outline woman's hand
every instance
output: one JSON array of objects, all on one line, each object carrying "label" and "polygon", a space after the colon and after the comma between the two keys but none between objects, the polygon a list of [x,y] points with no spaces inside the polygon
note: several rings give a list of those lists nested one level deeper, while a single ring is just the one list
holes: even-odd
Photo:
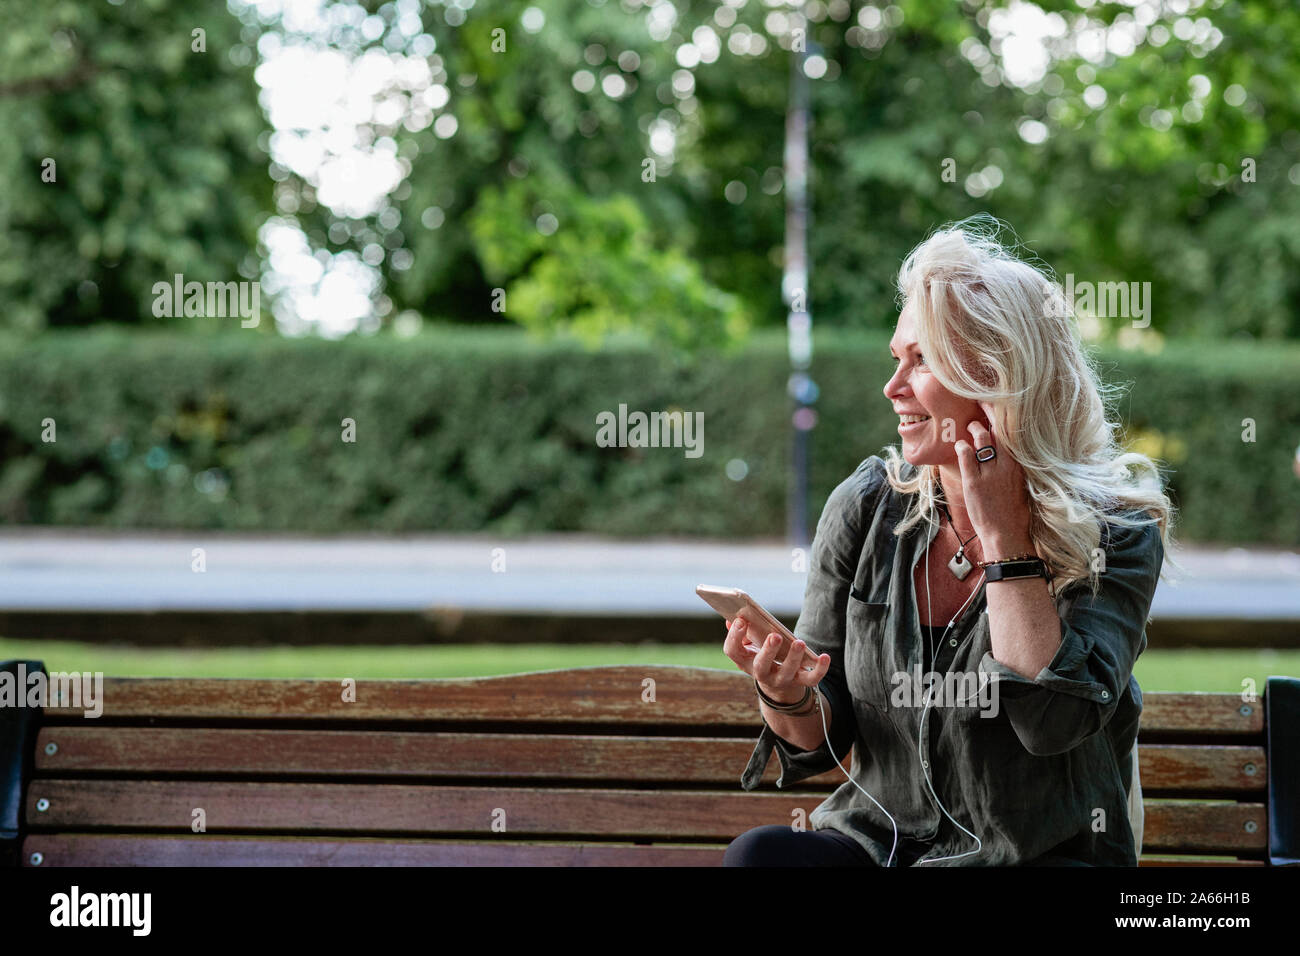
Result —
[{"label": "woman's hand", "polygon": [[[955,441],[954,446],[962,476],[964,506],[973,529],[979,536],[985,554],[993,557],[1031,551],[1029,499],[1025,474],[1018,462],[1003,448],[998,448],[989,427],[978,421],[972,421],[968,426],[973,444],[964,440]],[[993,460],[981,462],[976,459],[976,449],[992,445],[997,453]],[[990,403],[979,402],[991,425],[994,409]]]},{"label": "woman's hand", "polygon": [[745,673],[754,678],[767,696],[781,703],[798,703],[803,695],[803,687],[816,687],[827,673],[831,660],[830,654],[821,654],[813,671],[803,670],[806,645],[802,640],[795,640],[792,651],[780,665],[775,662],[781,646],[780,637],[774,633],[761,640],[756,634],[752,639],[760,648],[757,653],[747,649],[745,643],[748,627],[744,617],[726,621],[728,633],[723,646],[724,653]]}]

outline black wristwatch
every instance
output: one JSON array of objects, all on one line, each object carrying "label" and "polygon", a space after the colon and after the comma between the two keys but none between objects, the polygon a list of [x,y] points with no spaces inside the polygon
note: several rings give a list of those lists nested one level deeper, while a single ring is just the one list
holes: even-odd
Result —
[{"label": "black wristwatch", "polygon": [[1010,580],[1034,577],[1042,577],[1047,580],[1051,580],[1051,574],[1045,563],[1039,558],[1033,558],[992,563],[985,568],[985,582],[993,582],[1001,580]]}]

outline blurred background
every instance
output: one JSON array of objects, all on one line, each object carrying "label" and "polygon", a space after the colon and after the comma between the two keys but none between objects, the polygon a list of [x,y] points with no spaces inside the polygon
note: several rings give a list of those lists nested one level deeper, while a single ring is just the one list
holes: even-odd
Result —
[{"label": "blurred background", "polygon": [[[1074,292],[1079,328],[1105,380],[1124,389],[1112,406],[1125,445],[1158,460],[1180,513],[1175,529],[1191,578],[1159,589],[1138,676],[1145,690],[1242,690],[1244,680],[1300,671],[1300,66],[1300,9],[1288,0],[865,3],[854,0],[329,2],[325,0],[55,0],[0,15],[0,450],[0,657],[40,657],[48,668],[145,675],[420,677],[499,673],[604,663],[676,663],[728,668],[721,621],[692,592],[697,582],[743,587],[791,624],[802,600],[808,539],[828,492],[865,458],[896,442],[896,418],[884,397],[900,260],[937,225],[983,212],[997,217]],[[648,447],[634,436],[636,412],[700,423],[696,446]]]}]

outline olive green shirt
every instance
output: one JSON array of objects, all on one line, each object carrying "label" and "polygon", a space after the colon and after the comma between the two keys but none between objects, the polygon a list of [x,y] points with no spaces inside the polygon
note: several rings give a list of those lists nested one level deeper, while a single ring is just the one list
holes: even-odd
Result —
[{"label": "olive green shirt", "polygon": [[[993,658],[984,582],[940,643],[935,667],[922,660],[922,636],[912,573],[940,526],[922,520],[901,537],[892,534],[909,501],[889,486],[882,457],[872,455],[832,492],[816,529],[802,610],[794,632],[816,653],[831,654],[829,671],[819,686],[831,713],[831,747],[840,759],[852,750],[851,776],[898,822],[898,846],[893,865],[911,865],[927,855],[939,866],[1017,865],[1034,862],[1135,866],[1137,853],[1128,815],[1128,790],[1142,698],[1131,668],[1146,645],[1145,625],[1164,558],[1158,526],[1131,527],[1103,524],[1101,588],[1095,600],[1083,580],[1056,597],[1061,624],[1060,646],[1049,666],[1030,680]],[[880,866],[886,865],[895,838],[889,818],[847,779],[809,817],[813,829],[834,829],[856,840]],[[774,748],[781,764],[780,789],[838,767],[826,744],[807,752],[780,738],[766,723],[741,781],[745,790],[757,788]],[[931,680],[938,697],[924,708],[925,674],[932,671],[965,680]],[[982,846],[956,826],[948,816],[982,840]],[[903,477],[914,475],[915,466],[904,464]]]}]

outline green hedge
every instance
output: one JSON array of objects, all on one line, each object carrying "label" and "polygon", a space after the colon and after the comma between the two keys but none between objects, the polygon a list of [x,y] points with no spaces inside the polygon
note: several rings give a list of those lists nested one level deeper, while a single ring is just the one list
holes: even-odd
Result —
[{"label": "green hedge", "polygon": [[[505,535],[550,531],[721,537],[779,537],[784,535],[791,411],[783,334],[760,333],[742,351],[683,358],[623,340],[593,354],[574,341],[535,342],[516,330],[432,329],[411,338],[291,339],[233,331],[206,335],[127,332],[113,329],[50,333],[31,339],[0,339],[0,512],[7,523],[168,529],[201,528],[319,532],[489,531]],[[1300,484],[1290,466],[1300,435],[1300,346],[1184,343],[1153,353],[1099,350],[1103,376],[1132,386],[1119,406],[1128,442],[1161,460],[1182,513],[1178,532],[1185,541],[1300,543]],[[813,374],[821,390],[812,457],[813,523],[826,494],[865,457],[897,441],[896,420],[880,389],[892,371],[884,335],[836,333],[817,337]],[[704,413],[704,455],[689,459],[681,448],[601,448],[595,443],[597,414],[621,405],[644,412],[674,408]],[[356,420],[356,443],[341,441],[343,418]],[[732,460],[744,461],[748,471],[739,482],[726,474]],[[1255,419],[1256,442],[1242,442],[1244,418]],[[44,419],[54,419],[57,441],[42,442]]]}]

